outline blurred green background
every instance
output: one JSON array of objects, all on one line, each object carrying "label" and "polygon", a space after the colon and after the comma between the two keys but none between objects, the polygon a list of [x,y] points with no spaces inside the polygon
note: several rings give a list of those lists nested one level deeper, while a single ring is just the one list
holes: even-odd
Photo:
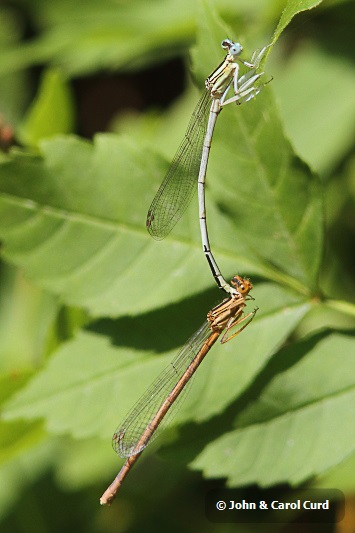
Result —
[{"label": "blurred green background", "polygon": [[[234,487],[235,500],[259,498],[271,487],[286,495],[290,485],[338,488],[345,493],[350,516],[355,475],[355,429],[353,408],[355,397],[354,183],[355,79],[353,36],[355,9],[353,1],[224,0],[217,2],[190,0],[78,0],[3,0],[0,6],[0,228],[2,259],[0,266],[0,532],[84,532],[189,531],[334,531],[345,533],[355,531],[354,521],[326,525],[212,524],[205,519],[204,496],[210,488]],[[146,211],[181,140],[206,77],[224,57],[219,42],[226,36],[243,43],[245,60],[257,48],[273,42],[265,65],[266,79],[274,78],[255,101],[239,108],[227,106],[218,120],[208,173],[208,208],[212,247],[226,277],[238,273],[252,277],[259,312],[254,322],[235,342],[215,349],[199,371],[189,397],[166,435],[144,453],[111,508],[99,508],[99,498],[122,464],[111,449],[110,437],[123,416],[220,299],[200,249],[195,201],[167,241],[155,243],[144,230]],[[224,455],[226,448],[234,451],[232,459]]]}]

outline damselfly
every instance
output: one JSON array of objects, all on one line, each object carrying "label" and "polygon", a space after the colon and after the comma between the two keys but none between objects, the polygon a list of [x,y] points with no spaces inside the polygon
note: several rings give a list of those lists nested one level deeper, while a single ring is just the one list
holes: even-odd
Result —
[{"label": "damselfly", "polygon": [[[145,448],[167,425],[181,400],[183,391],[190,382],[193,375],[213,345],[222,334],[221,343],[226,343],[240,333],[250,322],[254,317],[257,309],[243,316],[246,300],[253,299],[249,294],[253,286],[249,280],[236,275],[231,282],[235,290],[232,295],[208,312],[207,319],[201,327],[187,342],[172,362],[158,377],[143,395],[114,433],[112,441],[114,450],[122,457],[128,457],[119,473],[100,499],[102,505],[111,504],[128,473]],[[243,326],[230,335],[231,329],[244,322]]]},{"label": "damselfly", "polygon": [[[207,231],[205,197],[205,182],[208,160],[215,124],[222,107],[233,102],[239,104],[249,101],[259,93],[265,84],[255,85],[263,73],[257,70],[268,46],[254,52],[250,63],[243,60],[239,57],[243,49],[241,45],[226,38],[222,43],[222,47],[228,52],[224,60],[206,80],[206,90],[195,108],[183,140],[161,185],[148,211],[146,225],[149,232],[153,237],[159,240],[167,236],[180,218],[190,202],[195,190],[196,180],[198,184],[199,216],[203,250],[217,285],[228,293],[233,294],[234,290],[224,279],[212,254]],[[239,66],[238,62],[252,69],[239,78]],[[226,100],[227,93],[233,84],[234,96]]]}]

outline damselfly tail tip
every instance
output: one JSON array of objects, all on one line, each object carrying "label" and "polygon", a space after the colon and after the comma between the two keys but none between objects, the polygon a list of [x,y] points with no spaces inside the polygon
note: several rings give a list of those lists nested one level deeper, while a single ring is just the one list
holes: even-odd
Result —
[{"label": "damselfly tail tip", "polygon": [[99,501],[100,501],[100,505],[105,506],[103,505],[110,506],[115,496],[107,489],[101,497]]}]

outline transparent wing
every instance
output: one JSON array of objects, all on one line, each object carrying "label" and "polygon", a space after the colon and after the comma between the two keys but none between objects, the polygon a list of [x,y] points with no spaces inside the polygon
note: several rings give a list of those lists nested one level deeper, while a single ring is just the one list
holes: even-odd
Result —
[{"label": "transparent wing", "polygon": [[199,172],[203,143],[205,137],[211,100],[210,94],[205,91],[198,103],[191,118],[183,140],[179,147],[168,171],[148,211],[146,225],[149,232],[155,239],[160,240],[167,236],[183,214],[190,202],[194,193]]},{"label": "transparent wing", "polygon": [[207,320],[201,327],[187,342],[175,358],[169,365],[156,379],[139,400],[129,413],[113,435],[112,442],[113,447],[117,454],[123,457],[128,457],[136,454],[142,451],[148,444],[154,440],[169,423],[175,415],[191,384],[191,378],[188,383],[173,404],[160,424],[147,441],[142,445],[138,446],[139,441],[162,404],[200,350],[203,344],[207,339],[211,333]]}]

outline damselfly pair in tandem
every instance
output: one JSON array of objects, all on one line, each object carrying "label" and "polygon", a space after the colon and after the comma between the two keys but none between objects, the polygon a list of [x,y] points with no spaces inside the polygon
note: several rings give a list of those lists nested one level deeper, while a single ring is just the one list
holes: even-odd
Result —
[{"label": "damselfly pair in tandem", "polygon": [[[192,197],[197,179],[198,185],[199,215],[203,249],[218,286],[230,296],[207,313],[207,320],[187,342],[169,366],[161,373],[136,404],[113,435],[113,447],[120,456],[128,458],[119,473],[100,499],[102,505],[111,504],[128,473],[147,445],[165,428],[181,401],[182,394],[197,369],[218,338],[221,337],[221,343],[226,343],[240,333],[254,319],[257,308],[243,316],[245,301],[254,299],[249,294],[252,288],[251,281],[236,275],[229,285],[223,277],[211,252],[207,231],[205,197],[205,184],[208,160],[216,120],[223,106],[233,103],[241,104],[253,99],[267,83],[257,84],[263,73],[257,71],[268,47],[255,51],[250,63],[241,59],[242,46],[225,38],[221,46],[228,51],[224,60],[206,80],[206,90],[195,109],[184,138],[176,154],[168,172],[154,199],[148,212],[146,225],[151,235],[157,239],[162,239],[169,233],[186,209]],[[240,77],[238,62],[251,69]],[[234,96],[226,100],[227,94],[233,84]],[[241,327],[232,333],[230,330],[243,323]]]}]

